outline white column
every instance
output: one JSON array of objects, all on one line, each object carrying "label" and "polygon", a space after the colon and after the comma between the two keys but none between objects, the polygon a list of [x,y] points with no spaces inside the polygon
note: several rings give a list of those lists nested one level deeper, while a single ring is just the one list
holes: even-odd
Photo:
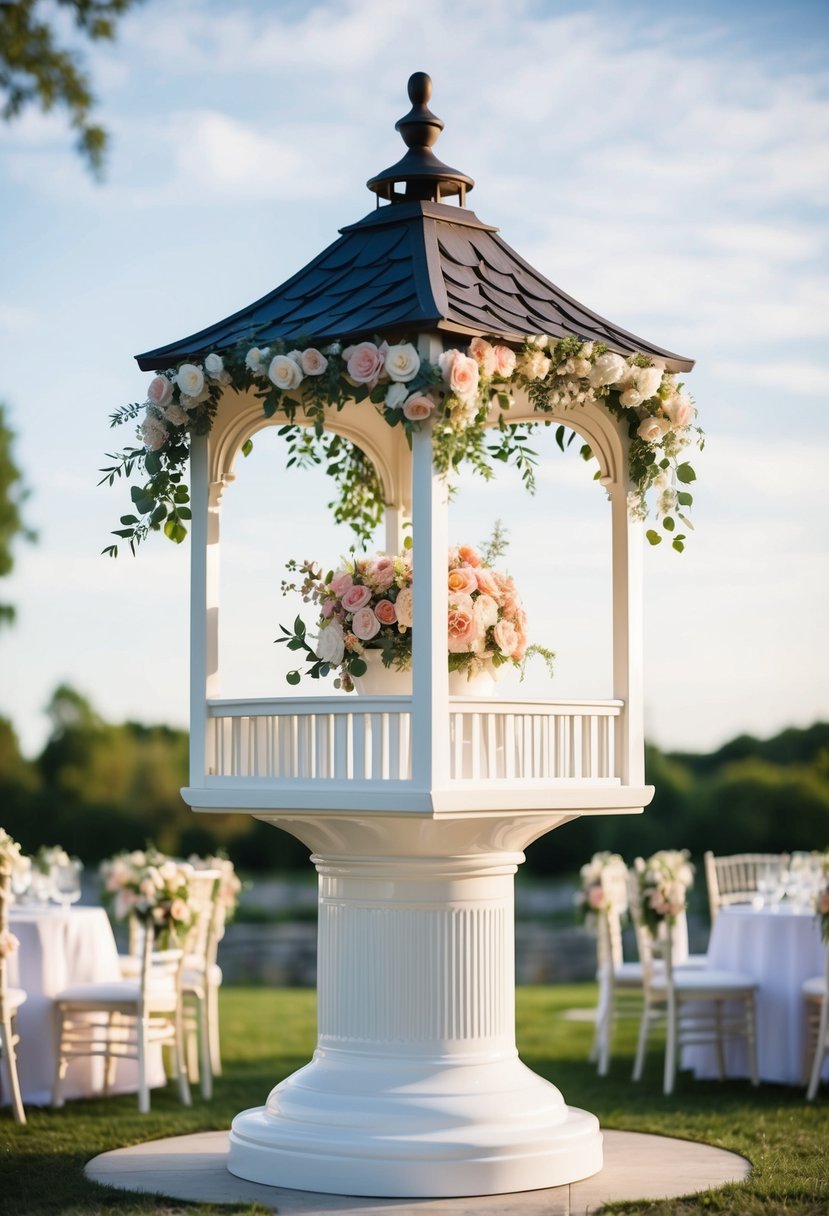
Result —
[{"label": "white column", "polygon": [[[586,1177],[602,1168],[601,1134],[595,1116],[567,1106],[557,1088],[530,1071],[517,1057],[514,1032],[513,875],[522,853],[474,851],[489,829],[472,820],[466,829],[423,820],[404,828],[398,815],[379,815],[360,825],[376,843],[371,855],[342,853],[315,856],[320,882],[318,989],[318,1044],[312,1062],[273,1088],[265,1106],[238,1114],[231,1129],[229,1168],[234,1175],[265,1184],[334,1194],[448,1197],[500,1193],[557,1186]],[[350,827],[338,818],[329,832],[347,838]]]},{"label": "white column", "polygon": [[208,437],[193,435],[191,443],[191,581],[190,594],[191,616],[190,653],[190,787],[202,787],[210,764],[208,751],[206,700],[219,696],[218,643],[220,530],[219,508],[224,483],[209,484]]},{"label": "white column", "polygon": [[626,479],[610,488],[612,524],[613,640],[613,697],[624,701],[625,710],[617,720],[616,753],[621,765],[622,784],[638,786],[644,785],[643,593],[643,523],[630,519],[627,504],[627,486]]}]

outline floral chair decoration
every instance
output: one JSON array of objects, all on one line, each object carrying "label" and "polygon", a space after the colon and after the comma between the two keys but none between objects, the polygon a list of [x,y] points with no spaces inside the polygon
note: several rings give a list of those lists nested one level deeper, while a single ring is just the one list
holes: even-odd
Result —
[{"label": "floral chair decoration", "polygon": [[21,847],[4,829],[0,828],[0,1061],[15,1120],[22,1124],[26,1123],[17,1067],[16,1049],[19,1039],[15,1024],[15,1017],[18,1009],[26,1001],[26,993],[22,989],[9,986],[7,972],[8,960],[19,948],[18,938],[9,930],[8,910],[11,899],[11,878],[13,869],[22,862]]}]

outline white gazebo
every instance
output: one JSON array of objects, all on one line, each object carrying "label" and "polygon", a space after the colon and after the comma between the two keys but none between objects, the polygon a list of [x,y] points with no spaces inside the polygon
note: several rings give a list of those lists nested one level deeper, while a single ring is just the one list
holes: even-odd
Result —
[{"label": "white gazebo", "polygon": [[[529,842],[581,815],[639,814],[653,796],[643,777],[641,519],[630,514],[629,423],[596,399],[541,414],[527,385],[513,384],[509,424],[550,418],[578,431],[593,452],[611,505],[613,598],[613,688],[607,700],[566,701],[449,696],[446,651],[447,489],[433,462],[433,425],[391,427],[370,401],[353,399],[325,414],[324,426],[358,445],[375,466],[383,494],[387,550],[401,552],[403,521],[412,520],[414,581],[413,682],[410,695],[298,696],[243,700],[222,699],[218,655],[220,510],[242,446],[259,428],[286,422],[284,413],[266,417],[256,386],[215,382],[215,417],[191,443],[192,548],[191,779],[182,796],[196,812],[249,814],[291,832],[311,849],[319,877],[318,1042],[312,1061],[272,1089],[263,1106],[240,1113],[233,1122],[229,1169],[244,1179],[303,1190],[382,1196],[462,1196],[550,1187],[583,1179],[602,1167],[602,1138],[596,1116],[568,1105],[558,1089],[529,1070],[517,1057],[514,1030],[513,876]],[[443,124],[428,110],[429,78],[417,73],[408,84],[413,110],[397,124],[409,149],[400,162],[369,182],[378,205],[289,281],[254,305],[201,333],[139,357],[141,368],[166,372],[245,342],[282,349],[302,341],[321,346],[381,337],[415,343],[424,364],[436,364],[442,352],[480,335],[519,350],[529,335],[573,336],[628,357],[637,351],[668,373],[689,369],[691,362],[646,343],[584,308],[539,274],[464,206],[471,179],[439,162],[430,149]],[[297,424],[319,421],[301,387],[286,396]]]}]

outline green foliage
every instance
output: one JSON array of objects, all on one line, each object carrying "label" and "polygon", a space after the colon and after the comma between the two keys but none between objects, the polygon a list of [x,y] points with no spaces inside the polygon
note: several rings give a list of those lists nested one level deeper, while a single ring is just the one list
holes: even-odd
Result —
[{"label": "green foliage", "polygon": [[[12,0],[0,4],[0,116],[7,121],[15,119],[29,106],[36,104],[46,113],[58,105],[67,111],[71,127],[77,132],[77,149],[95,176],[100,176],[107,144],[106,131],[91,120],[95,103],[90,80],[76,51],[59,43],[52,22],[56,16],[54,5],[43,4],[38,0]],[[117,22],[138,0],[54,0],[59,7],[69,11],[77,30],[90,41],[114,40]]]},{"label": "green foliage", "polygon": [[[15,461],[13,452],[14,436],[7,422],[5,406],[0,402],[0,578],[9,575],[13,568],[13,544],[19,538],[31,541],[35,539],[35,535],[24,523],[22,515],[23,504],[28,496],[22,474]],[[15,613],[14,606],[0,602],[0,627],[13,621]]]}]

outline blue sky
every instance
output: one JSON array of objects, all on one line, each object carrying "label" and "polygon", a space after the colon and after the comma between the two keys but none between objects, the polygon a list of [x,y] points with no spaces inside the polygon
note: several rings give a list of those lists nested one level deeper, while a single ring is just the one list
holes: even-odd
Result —
[{"label": "blue sky", "polygon": [[[408,109],[404,89],[409,72],[426,69],[434,79],[433,109],[447,122],[438,155],[477,179],[468,204],[542,272],[584,303],[654,342],[697,358],[689,383],[709,442],[698,464],[697,530],[682,558],[663,548],[647,553],[645,634],[648,733],[664,747],[710,748],[742,729],[762,734],[829,715],[826,512],[829,139],[829,19],[825,5],[555,3],[383,0],[299,4],[149,0],[122,24],[119,41],[88,56],[113,146],[105,185],[89,181],[60,117],[33,114],[0,131],[0,397],[8,403],[32,497],[27,511],[40,543],[23,549],[2,593],[18,605],[19,624],[0,636],[0,712],[12,718],[29,752],[44,741],[43,707],[58,680],[74,683],[107,717],[186,722],[188,554],[157,537],[135,559],[98,556],[125,503],[123,492],[95,488],[104,454],[129,436],[108,431],[108,413],[146,392],[132,355],[197,330],[257,298],[290,275],[374,205],[364,182],[403,151],[392,124]],[[457,540],[480,540],[499,516],[511,530],[509,565],[525,592],[534,636],[559,652],[554,696],[608,694],[607,510],[601,493],[579,461],[555,456],[546,436],[539,495],[528,500],[508,478],[494,488],[464,484],[452,517]],[[314,477],[285,479],[273,436],[261,439],[226,497],[223,654],[226,695],[284,694],[275,624],[294,613],[278,594],[284,559],[292,555],[333,561],[349,544],[325,522],[326,485]],[[546,693],[536,672],[527,691]]]}]

